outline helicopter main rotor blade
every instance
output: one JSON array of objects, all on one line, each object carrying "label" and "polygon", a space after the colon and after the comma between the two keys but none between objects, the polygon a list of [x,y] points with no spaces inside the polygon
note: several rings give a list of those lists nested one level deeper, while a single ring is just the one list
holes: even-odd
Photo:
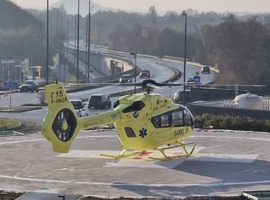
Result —
[{"label": "helicopter main rotor blade", "polygon": [[155,85],[151,83],[148,83],[146,86],[150,88],[160,89],[164,89],[162,87]]},{"label": "helicopter main rotor blade", "polygon": [[156,80],[150,79],[144,79],[143,81],[134,83],[92,83],[88,85],[91,86],[122,86],[126,86],[124,87],[131,86],[137,86],[143,88],[145,90],[149,90],[156,88],[160,89],[160,87],[165,86],[182,86],[185,84],[181,83],[169,83],[171,82],[165,83],[161,83],[154,81]]},{"label": "helicopter main rotor blade", "polygon": [[185,84],[181,83],[156,83],[157,86],[182,86]]}]

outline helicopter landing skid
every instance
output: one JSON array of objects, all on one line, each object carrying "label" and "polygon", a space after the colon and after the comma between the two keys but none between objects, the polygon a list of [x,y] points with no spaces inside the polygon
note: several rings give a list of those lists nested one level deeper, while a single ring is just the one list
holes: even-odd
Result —
[{"label": "helicopter landing skid", "polygon": [[116,155],[102,154],[99,155],[101,156],[110,157],[116,159],[121,158],[128,157],[140,154],[144,154],[146,151],[144,150],[140,152],[138,151],[139,152],[134,152],[125,154],[127,150],[124,149],[120,154]]},{"label": "helicopter landing skid", "polygon": [[[197,144],[191,143],[184,144],[180,142],[177,142],[178,145],[177,145],[170,147],[162,148],[160,149],[156,148],[156,150],[160,151],[164,157],[165,158],[149,157],[151,159],[163,161],[172,160],[178,158],[182,158],[191,156],[195,149],[196,145]],[[176,148],[178,147],[182,147],[185,153],[186,154],[174,156],[168,156],[165,154],[165,150]],[[194,145],[191,151],[189,152],[187,151],[186,146],[188,145]]]}]

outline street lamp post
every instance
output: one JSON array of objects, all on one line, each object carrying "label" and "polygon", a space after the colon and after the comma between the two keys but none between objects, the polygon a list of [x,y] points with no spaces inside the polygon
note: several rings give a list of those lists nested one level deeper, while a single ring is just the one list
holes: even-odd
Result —
[{"label": "street lamp post", "polygon": [[[67,15],[67,19],[66,34],[66,45],[67,43],[66,51],[66,55],[67,61],[66,65],[67,67],[69,63],[68,57],[69,59],[69,18]],[[66,81],[66,77],[65,76],[66,72],[65,69],[66,67],[64,69],[64,83]]]},{"label": "street lamp post", "polygon": [[89,1],[89,6],[88,21],[88,27],[87,42],[88,40],[87,45],[87,63],[88,71],[87,69],[88,77],[87,75],[88,81],[89,83],[90,74],[89,76],[90,61],[90,41],[91,37],[90,39],[91,24],[91,4],[90,0]]},{"label": "street lamp post", "polygon": [[46,26],[47,32],[47,38],[46,55],[47,53],[46,58],[45,64],[46,66],[46,83],[48,86],[49,80],[49,0],[47,0],[47,28]]},{"label": "street lamp post", "polygon": [[77,68],[76,79],[76,83],[80,82],[79,81],[79,27],[80,11],[80,0],[78,0],[78,11],[77,26]]},{"label": "street lamp post", "polygon": [[[136,83],[137,69],[136,61],[137,57],[137,54],[135,53],[130,53],[130,55],[133,55],[134,61],[134,66],[135,64],[134,68],[135,74],[134,78],[134,82]],[[136,84],[134,87],[134,95],[136,92]]]},{"label": "street lamp post", "polygon": [[183,104],[185,107],[186,102],[185,97],[186,81],[186,49],[187,37],[186,39],[187,33],[187,15],[185,9],[183,12],[182,10],[182,15],[185,16],[185,27],[184,42],[184,69],[183,84]]}]

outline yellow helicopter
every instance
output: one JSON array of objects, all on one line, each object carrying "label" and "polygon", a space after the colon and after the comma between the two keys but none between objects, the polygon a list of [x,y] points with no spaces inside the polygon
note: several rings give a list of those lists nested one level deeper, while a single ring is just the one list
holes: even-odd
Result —
[{"label": "yellow helicopter", "polygon": [[[158,83],[151,79],[146,79],[139,83],[118,84],[118,85],[139,86],[143,88],[146,92],[142,94],[128,94],[121,97],[115,101],[113,107],[114,109],[97,115],[78,118],[63,86],[61,83],[57,83],[49,85],[44,88],[49,110],[43,122],[41,129],[41,133],[46,139],[52,143],[53,151],[67,153],[69,150],[72,142],[76,137],[80,130],[84,130],[99,125],[104,125],[113,123],[117,131],[119,139],[122,145],[123,151],[117,155],[108,155],[104,154],[100,155],[115,158],[121,158],[138,154],[143,154],[148,150],[158,150],[163,156],[160,160],[168,160],[180,157],[190,156],[193,152],[196,145],[192,143],[184,143],[183,140],[190,135],[194,127],[194,118],[190,111],[185,107],[179,104],[175,104],[172,100],[159,94],[151,93],[154,87],[180,85],[183,84],[163,83]],[[177,147],[182,147],[184,151],[183,155],[170,157],[165,154],[165,150]],[[187,151],[186,145],[193,145],[191,151]]]}]

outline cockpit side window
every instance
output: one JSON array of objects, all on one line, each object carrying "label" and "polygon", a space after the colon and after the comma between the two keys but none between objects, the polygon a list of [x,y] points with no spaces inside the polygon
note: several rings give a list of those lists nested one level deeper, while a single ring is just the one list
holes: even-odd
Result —
[{"label": "cockpit side window", "polygon": [[170,118],[168,113],[166,114],[165,114],[153,117],[151,120],[151,121],[155,128],[169,127],[170,123]]},{"label": "cockpit side window", "polygon": [[175,111],[177,112],[173,112],[172,115],[172,125],[175,126],[182,126],[184,125],[183,116],[183,112],[181,111]]},{"label": "cockpit side window", "polygon": [[169,118],[168,114],[163,114],[165,115],[161,115],[161,127],[168,127],[169,125]]},{"label": "cockpit side window", "polygon": [[191,116],[187,110],[184,110],[184,121],[186,126],[192,126],[193,125],[192,122]]},{"label": "cockpit side window", "polygon": [[162,114],[154,117],[152,117],[151,121],[154,127],[157,128],[173,127],[188,126],[194,126],[194,120],[192,115],[187,109],[180,107],[179,108]]},{"label": "cockpit side window", "polygon": [[159,127],[159,121],[158,117],[153,117],[151,120],[151,121],[155,128],[156,126],[156,128]]}]

